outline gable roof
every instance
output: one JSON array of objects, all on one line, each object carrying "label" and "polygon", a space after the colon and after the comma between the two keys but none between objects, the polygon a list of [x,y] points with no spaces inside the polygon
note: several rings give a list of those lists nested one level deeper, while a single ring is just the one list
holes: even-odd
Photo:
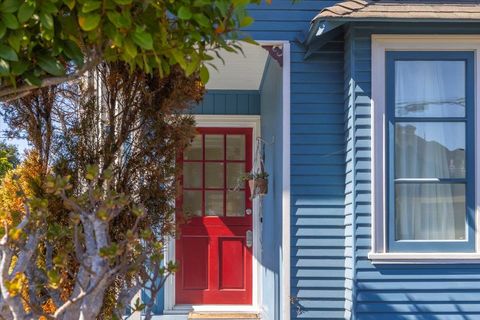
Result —
[{"label": "gable roof", "polygon": [[449,20],[453,21],[466,20],[480,20],[480,1],[468,0],[435,0],[431,1],[407,0],[348,0],[337,3],[333,6],[324,8],[313,20],[395,20],[409,20],[413,19],[420,20]]}]

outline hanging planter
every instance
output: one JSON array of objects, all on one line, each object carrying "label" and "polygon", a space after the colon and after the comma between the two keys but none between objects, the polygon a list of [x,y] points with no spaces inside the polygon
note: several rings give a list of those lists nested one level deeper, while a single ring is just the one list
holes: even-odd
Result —
[{"label": "hanging planter", "polygon": [[268,192],[268,173],[264,171],[260,172],[254,173],[250,173],[243,178],[244,181],[248,181],[248,183],[250,190],[251,198],[255,198],[255,196],[262,196],[267,194]]}]

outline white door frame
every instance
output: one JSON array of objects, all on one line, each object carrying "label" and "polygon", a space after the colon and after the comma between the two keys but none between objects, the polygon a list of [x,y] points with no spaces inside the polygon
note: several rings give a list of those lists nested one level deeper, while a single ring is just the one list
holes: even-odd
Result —
[{"label": "white door frame", "polygon": [[[283,128],[283,147],[282,164],[283,168],[282,195],[282,238],[280,278],[280,320],[290,320],[290,45],[289,41],[256,41],[261,45],[277,45],[282,46],[283,52],[282,84],[283,106],[282,124]],[[164,292],[164,316],[156,316],[155,319],[166,319],[170,317],[177,319],[181,315],[187,315],[189,311],[222,312],[254,312],[261,313],[262,303],[261,258],[261,224],[258,212],[258,199],[253,204],[253,222],[254,244],[252,263],[252,305],[175,305],[175,275],[170,276],[165,283]],[[254,155],[257,141],[256,137],[260,137],[260,116],[242,115],[194,115],[198,127],[248,127],[253,128],[252,158]],[[165,256],[168,261],[175,261],[175,240],[171,238],[167,245]]]}]

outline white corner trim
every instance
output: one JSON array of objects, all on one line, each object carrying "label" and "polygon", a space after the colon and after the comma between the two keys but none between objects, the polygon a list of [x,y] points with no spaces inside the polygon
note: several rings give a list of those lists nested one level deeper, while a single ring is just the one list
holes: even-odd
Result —
[{"label": "white corner trim", "polygon": [[290,124],[291,126],[290,117],[291,110],[290,101],[291,97],[290,84],[290,77],[291,73],[290,66],[291,61],[290,56],[290,43],[287,41],[283,43],[283,70],[282,68],[283,86],[282,90],[283,96],[283,138],[283,155],[282,162],[283,166],[282,199],[282,260],[283,264],[281,270],[283,269],[282,276],[282,280],[279,286],[284,290],[281,294],[281,314],[280,319],[285,320],[290,320],[291,298],[290,300],[291,284],[291,280],[290,276],[291,270],[291,266],[290,255],[291,247],[290,222],[291,216],[290,207],[291,195],[290,188],[291,184],[290,179],[291,170],[290,163],[290,145],[291,133]]},{"label": "white corner trim", "polygon": [[[372,70],[371,75],[372,95],[371,100],[372,114],[371,133],[372,141],[371,148],[372,170],[372,192],[371,196],[372,210],[372,233],[371,244],[372,252],[367,256],[375,263],[421,263],[425,261],[432,263],[435,258],[435,263],[445,261],[446,263],[463,262],[472,263],[480,258],[480,230],[479,223],[480,201],[480,156],[475,158],[475,196],[476,210],[475,214],[476,234],[476,249],[478,253],[424,253],[420,254],[406,253],[387,253],[386,216],[386,198],[385,175],[386,170],[385,111],[385,51],[471,51],[475,52],[475,110],[480,104],[480,35],[397,35],[375,34],[371,36],[372,43],[371,60]],[[475,145],[480,141],[480,112],[475,112]],[[477,149],[475,153],[480,154]]]}]

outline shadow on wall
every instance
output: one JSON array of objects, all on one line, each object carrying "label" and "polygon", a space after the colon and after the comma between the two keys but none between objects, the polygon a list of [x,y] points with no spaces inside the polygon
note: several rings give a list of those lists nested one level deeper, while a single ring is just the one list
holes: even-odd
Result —
[{"label": "shadow on wall", "polygon": [[480,265],[388,265],[382,266],[378,265],[366,269],[358,268],[357,272],[356,315],[355,319],[362,320],[384,319],[393,320],[423,320],[447,320],[480,319]]}]

